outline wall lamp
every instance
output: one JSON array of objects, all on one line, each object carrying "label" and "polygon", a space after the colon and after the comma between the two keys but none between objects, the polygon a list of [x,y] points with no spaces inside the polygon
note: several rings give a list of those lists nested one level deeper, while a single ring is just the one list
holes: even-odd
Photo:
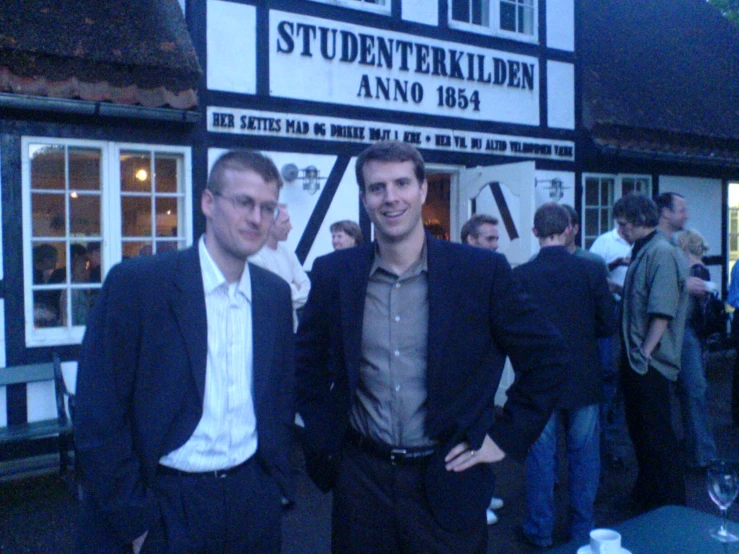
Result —
[{"label": "wall lamp", "polygon": [[285,165],[281,169],[281,175],[285,181],[291,183],[298,179],[302,179],[303,190],[307,191],[311,194],[315,194],[320,188],[320,181],[326,177],[321,177],[319,171],[315,166],[310,165],[303,169],[299,169],[295,164],[290,163]]},{"label": "wall lamp", "polygon": [[557,178],[551,179],[542,179],[544,180],[536,179],[535,182],[535,186],[537,186],[541,183],[549,183],[548,187],[543,188],[548,191],[550,199],[557,202],[564,197],[564,190],[572,187],[566,187],[561,179]]}]

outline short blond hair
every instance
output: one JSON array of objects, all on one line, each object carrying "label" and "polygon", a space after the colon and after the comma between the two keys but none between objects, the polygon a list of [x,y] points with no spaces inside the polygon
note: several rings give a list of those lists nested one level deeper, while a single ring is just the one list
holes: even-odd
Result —
[{"label": "short blond hair", "polygon": [[702,257],[709,250],[709,246],[705,241],[702,235],[697,231],[691,229],[687,229],[680,232],[677,237],[677,244],[684,252],[692,254],[698,257]]}]

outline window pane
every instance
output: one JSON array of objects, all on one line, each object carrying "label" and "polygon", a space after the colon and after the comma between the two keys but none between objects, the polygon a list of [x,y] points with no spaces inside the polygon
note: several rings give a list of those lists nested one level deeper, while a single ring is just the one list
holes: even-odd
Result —
[{"label": "window pane", "polygon": [[30,181],[32,189],[61,190],[65,189],[66,172],[65,171],[65,153],[64,146],[36,144],[29,145],[30,169]]},{"label": "window pane", "polygon": [[483,2],[479,0],[472,0],[472,18],[471,23],[479,25],[486,25],[488,21],[484,18],[483,9]]},{"label": "window pane", "polygon": [[100,241],[89,241],[86,246],[90,262],[90,272],[89,281],[92,283],[101,283],[103,279],[102,269],[103,265],[103,261]]},{"label": "window pane", "polygon": [[519,32],[529,35],[534,35],[534,9],[530,0],[523,0],[523,5],[519,7]]},{"label": "window pane", "polygon": [[586,208],[585,213],[585,234],[589,236],[596,236],[599,234],[598,223],[599,210],[595,208]]},{"label": "window pane", "polygon": [[152,236],[152,215],[151,200],[150,196],[138,197],[124,197],[121,199],[122,209],[122,235],[125,237],[147,237]]},{"label": "window pane", "polygon": [[165,252],[183,248],[184,244],[182,241],[166,239],[158,239],[154,245],[154,254],[160,254]]},{"label": "window pane", "polygon": [[71,289],[72,325],[86,325],[88,317],[93,307],[94,302],[97,298],[99,289],[85,288],[76,289]]},{"label": "window pane", "polygon": [[50,236],[57,237],[64,236],[66,232],[65,225],[65,196],[62,194],[43,194],[35,193],[31,195],[32,209],[32,236],[37,237]]},{"label": "window pane", "polygon": [[66,258],[66,251],[64,242],[38,242],[33,245],[32,251],[33,261],[33,303],[34,327],[49,327],[61,325],[60,308],[60,300],[62,291],[60,286],[66,282],[66,269],[64,265]]},{"label": "window pane", "polygon": [[70,190],[95,190],[99,191],[101,187],[101,154],[99,150],[93,149],[74,148],[70,147],[68,151],[69,159],[69,186]]},{"label": "window pane", "polygon": [[176,198],[157,198],[155,203],[156,209],[156,235],[159,237],[177,237],[179,228],[178,223],[178,202]]},{"label": "window pane", "polygon": [[468,22],[470,21],[470,17],[469,0],[452,0],[452,20],[459,21]]},{"label": "window pane", "polygon": [[98,195],[81,195],[73,196],[77,193],[70,194],[70,233],[75,236],[88,236],[97,237],[101,236],[101,212],[100,201],[101,197]]},{"label": "window pane", "polygon": [[610,229],[611,225],[609,219],[609,209],[601,209],[600,225],[599,234],[603,233]]},{"label": "window pane", "polygon": [[600,188],[600,205],[610,205],[610,196],[609,192],[611,187],[608,186],[608,181],[604,179]]},{"label": "window pane", "polygon": [[129,242],[127,241],[123,243],[123,257],[124,259],[142,256],[152,255],[153,253],[152,241],[133,241]]},{"label": "window pane", "polygon": [[155,188],[156,192],[176,193],[178,191],[179,173],[180,163],[182,160],[182,156],[171,156],[158,154],[155,158]]},{"label": "window pane", "polygon": [[507,2],[501,2],[500,7],[500,28],[503,30],[512,31],[516,32],[516,17],[515,6]]},{"label": "window pane", "polygon": [[152,190],[151,183],[151,157],[147,152],[121,152],[120,158],[121,190],[127,192],[149,192]]},{"label": "window pane", "polygon": [[599,183],[598,179],[592,178],[586,178],[585,183],[585,204],[588,206],[596,206],[599,204],[598,199],[599,187]]}]

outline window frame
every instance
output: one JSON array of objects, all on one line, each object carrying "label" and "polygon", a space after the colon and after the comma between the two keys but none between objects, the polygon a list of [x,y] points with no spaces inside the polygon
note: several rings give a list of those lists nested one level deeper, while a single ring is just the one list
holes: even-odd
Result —
[{"label": "window frame", "polygon": [[386,4],[384,5],[372,4],[368,3],[364,0],[312,0],[310,1],[331,5],[352,9],[386,15],[390,15],[392,10],[392,4],[394,0],[385,0]]},{"label": "window frame", "polygon": [[[193,204],[192,165],[192,150],[190,146],[106,141],[83,139],[34,136],[23,136],[21,140],[22,188],[23,291],[24,303],[24,322],[26,347],[41,347],[80,344],[87,327],[83,325],[67,325],[63,327],[34,327],[33,276],[33,256],[31,166],[29,148],[31,144],[98,149],[101,153],[101,184],[100,191],[101,271],[103,278],[111,268],[122,260],[122,225],[120,152],[127,150],[145,151],[154,154],[173,154],[182,156],[181,192],[183,201],[182,221],[183,237],[186,246],[192,245],[192,208]],[[74,288],[68,284],[62,289],[63,294]],[[65,233],[63,240],[67,243],[73,237]]]},{"label": "window frame", "polygon": [[490,35],[528,43],[538,43],[539,39],[538,32],[539,10],[539,4],[537,0],[533,0],[533,21],[532,23],[533,33],[530,35],[523,33],[501,29],[500,24],[500,10],[501,0],[488,0],[490,5],[489,14],[489,21],[487,25],[480,25],[453,19],[452,13],[453,5],[453,0],[449,0],[448,5],[448,22],[449,28],[485,35]]},{"label": "window frame", "polygon": [[[646,194],[651,198],[654,184],[653,183],[652,176],[647,174],[636,174],[632,173],[624,174],[596,173],[582,173],[581,219],[580,224],[583,247],[588,250],[596,238],[602,234],[610,231],[615,228],[615,224],[612,213],[613,203],[623,195],[623,187],[624,181],[630,179],[647,181],[647,189]],[[602,208],[604,204],[600,203],[596,206],[587,204],[587,193],[586,186],[587,180],[595,178],[600,180],[607,179],[614,180],[609,200],[606,204],[607,209],[609,226],[605,229],[600,228],[600,221],[599,224],[599,231],[597,235],[592,235],[587,233],[587,225],[586,218],[588,209],[593,207]]]}]

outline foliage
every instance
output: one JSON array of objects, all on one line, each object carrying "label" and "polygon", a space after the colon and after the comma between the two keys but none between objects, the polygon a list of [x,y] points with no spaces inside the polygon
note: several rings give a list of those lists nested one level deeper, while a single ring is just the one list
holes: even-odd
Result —
[{"label": "foliage", "polygon": [[736,25],[739,26],[739,0],[706,0],[712,5],[721,11],[721,13]]}]

